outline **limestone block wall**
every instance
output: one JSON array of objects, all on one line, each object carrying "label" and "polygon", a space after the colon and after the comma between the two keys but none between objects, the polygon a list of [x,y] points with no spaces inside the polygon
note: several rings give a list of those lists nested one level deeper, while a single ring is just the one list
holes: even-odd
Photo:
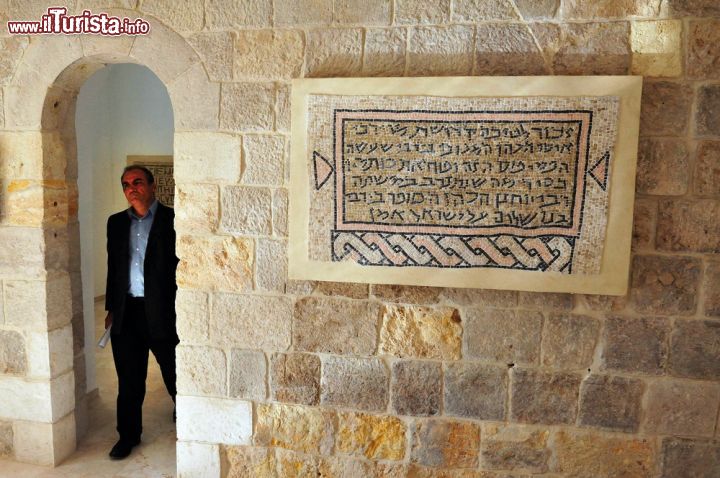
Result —
[{"label": "limestone block wall", "polygon": [[[0,317],[0,455],[13,457],[18,460],[49,465],[57,464],[74,450],[77,431],[85,404],[82,397],[76,398],[76,391],[85,387],[82,316],[79,290],[80,274],[78,247],[77,198],[76,175],[68,168],[65,159],[67,148],[57,125],[59,119],[70,113],[64,102],[48,99],[60,91],[54,91],[46,98],[47,88],[30,101],[29,96],[33,85],[56,77],[65,66],[57,51],[68,46],[64,41],[44,53],[56,60],[43,63],[44,68],[20,71],[20,58],[26,57],[29,65],[39,61],[38,50],[30,51],[28,38],[10,38],[3,35],[0,39],[0,84],[3,88],[3,113],[0,117],[0,275],[3,311]],[[23,124],[23,111],[35,111],[38,121],[36,127]],[[43,116],[47,98],[50,111]],[[5,11],[0,16],[5,21]]]},{"label": "limestone block wall", "polygon": [[[718,416],[720,389],[720,7],[715,0],[364,0],[279,0],[186,2],[148,0],[112,2],[123,13],[153,20],[151,39],[82,40],[78,59],[106,52],[113,61],[137,61],[150,67],[168,87],[175,115],[176,219],[180,265],[178,272],[178,468],[179,476],[416,476],[420,477],[593,476],[665,477],[720,474]],[[621,297],[288,281],[287,276],[287,227],[290,79],[299,77],[584,74],[631,74],[645,75],[630,291]],[[45,285],[51,226],[37,219],[29,225],[0,215],[2,242],[0,268],[4,306],[0,330],[0,389],[25,380],[33,357],[26,325],[18,326],[13,303],[28,304],[13,288],[16,273]],[[9,185],[18,177],[72,182],[72,154],[59,174],[45,162],[8,159],[25,137],[14,131],[12,141],[0,142],[1,214],[21,195]],[[0,84],[14,85],[28,39],[1,37]],[[19,414],[6,415],[0,392],[0,452],[19,458]],[[36,97],[22,86],[4,86],[4,130],[16,131],[17,96]],[[53,207],[36,201],[36,215],[46,218]],[[74,8],[100,9],[104,3],[78,1]],[[41,182],[45,198],[52,197],[52,183]],[[53,259],[60,272],[71,268]]]}]

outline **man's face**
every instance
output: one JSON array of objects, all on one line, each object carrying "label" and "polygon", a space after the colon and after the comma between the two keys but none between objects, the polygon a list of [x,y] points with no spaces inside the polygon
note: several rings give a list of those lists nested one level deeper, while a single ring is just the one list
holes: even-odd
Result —
[{"label": "man's face", "polygon": [[155,193],[155,184],[149,184],[143,170],[130,170],[124,174],[121,181],[124,194],[129,204],[137,211],[142,211],[147,210],[154,201]]}]

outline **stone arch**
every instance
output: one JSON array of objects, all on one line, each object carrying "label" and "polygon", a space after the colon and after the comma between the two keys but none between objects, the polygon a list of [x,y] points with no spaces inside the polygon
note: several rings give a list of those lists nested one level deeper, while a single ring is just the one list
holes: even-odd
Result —
[{"label": "stone arch", "polygon": [[[109,63],[137,63],[148,67],[166,86],[173,107],[175,135],[191,131],[212,131],[218,129],[220,84],[210,82],[201,59],[184,38],[151,16],[143,14],[142,18],[151,23],[151,35],[138,37],[60,36],[39,36],[31,38],[10,83],[4,88],[5,127],[0,136],[0,168],[12,186],[5,200],[3,225],[13,226],[3,239],[18,239],[15,258],[5,264],[0,257],[0,275],[13,277],[12,285],[24,290],[25,307],[33,310],[33,323],[17,324],[26,336],[27,371],[24,377],[0,378],[0,392],[13,389],[14,395],[7,400],[15,433],[13,440],[16,460],[55,466],[75,450],[77,436],[85,431],[85,369],[79,249],[77,162],[74,113],[77,96],[84,80]],[[135,10],[107,10],[110,15],[133,18],[140,16]],[[47,403],[42,406],[29,396],[39,393]],[[181,155],[176,155],[176,167],[182,167]]]}]

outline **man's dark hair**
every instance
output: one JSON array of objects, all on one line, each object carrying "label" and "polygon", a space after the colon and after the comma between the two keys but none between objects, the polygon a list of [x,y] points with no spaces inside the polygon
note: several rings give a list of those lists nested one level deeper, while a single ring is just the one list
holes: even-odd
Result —
[{"label": "man's dark hair", "polygon": [[125,167],[121,176],[121,183],[122,179],[126,173],[133,170],[137,170],[141,171],[145,174],[146,180],[149,184],[154,184],[154,176],[152,172],[147,168],[143,166],[139,165],[130,165]]}]

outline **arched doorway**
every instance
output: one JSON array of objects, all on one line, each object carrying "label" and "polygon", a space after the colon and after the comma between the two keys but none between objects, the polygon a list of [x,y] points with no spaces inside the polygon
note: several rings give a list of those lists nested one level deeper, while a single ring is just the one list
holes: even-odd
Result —
[{"label": "arched doorway", "polygon": [[[0,272],[6,286],[17,288],[18,318],[24,306],[28,318],[16,324],[21,337],[29,337],[21,346],[26,348],[27,364],[14,376],[0,376],[0,406],[4,420],[12,425],[13,456],[15,460],[46,465],[58,465],[75,450],[78,435],[82,436],[87,426],[86,367],[86,350],[95,344],[86,344],[83,323],[78,214],[78,170],[74,116],[79,89],[90,75],[110,63],[139,63],[151,69],[167,88],[173,105],[176,136],[185,132],[217,129],[219,101],[207,101],[210,96],[219,97],[219,84],[210,83],[198,56],[183,38],[148,16],[143,16],[151,24],[152,34],[144,37],[50,36],[31,37],[11,82],[5,89],[5,127],[0,138],[0,158],[15,182],[12,197],[5,198],[6,223],[13,227],[3,231],[3,241],[12,245],[14,253]],[[108,13],[123,17],[137,17],[137,12],[117,10]]]}]

